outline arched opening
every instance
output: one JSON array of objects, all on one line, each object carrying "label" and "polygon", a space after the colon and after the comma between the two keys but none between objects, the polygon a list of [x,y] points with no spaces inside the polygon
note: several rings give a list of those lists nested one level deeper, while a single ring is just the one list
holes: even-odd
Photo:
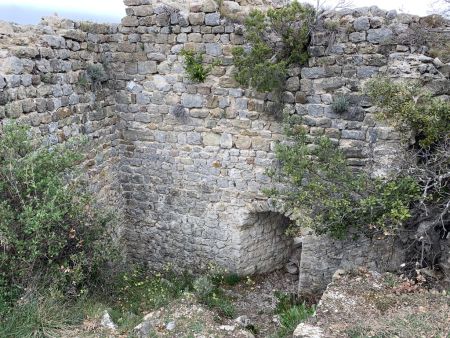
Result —
[{"label": "arched opening", "polygon": [[285,267],[289,262],[296,249],[293,238],[286,234],[287,228],[291,222],[289,218],[279,212],[269,211],[261,211],[259,212],[253,212],[249,213],[244,226],[241,228],[240,241],[240,256],[239,269],[242,274],[258,274],[267,273]]}]

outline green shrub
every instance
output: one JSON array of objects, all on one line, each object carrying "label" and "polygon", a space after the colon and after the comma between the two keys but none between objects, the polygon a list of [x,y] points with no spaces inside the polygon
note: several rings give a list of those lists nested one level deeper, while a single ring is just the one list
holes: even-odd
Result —
[{"label": "green shrub", "polygon": [[88,66],[86,71],[87,75],[91,81],[95,84],[100,84],[98,83],[104,82],[108,80],[108,76],[103,65],[101,64],[93,64]]},{"label": "green shrub", "polygon": [[344,238],[353,228],[366,233],[374,229],[380,229],[387,233],[395,232],[403,223],[411,217],[410,208],[413,202],[420,198],[420,188],[417,182],[405,172],[396,176],[387,178],[372,178],[363,171],[356,171],[349,167],[343,152],[326,137],[321,137],[311,140],[303,128],[300,116],[287,116],[285,120],[285,131],[290,138],[290,142],[277,144],[275,150],[280,166],[268,172],[274,179],[287,185],[286,189],[278,189],[266,190],[267,194],[282,201],[286,207],[300,214],[299,225],[312,227],[319,234],[330,233],[333,237]]},{"label": "green shrub", "polygon": [[425,148],[442,141],[449,134],[450,126],[450,103],[434,96],[430,92],[423,90],[423,87],[417,82],[393,82],[392,80],[384,78],[375,78],[367,83],[365,89],[367,93],[371,98],[374,104],[381,108],[377,118],[388,120],[395,127],[406,135],[411,131],[414,132],[418,145]]},{"label": "green shrub", "polygon": [[199,299],[204,300],[208,298],[213,292],[215,288],[215,286],[211,280],[208,276],[201,276],[197,278],[196,278],[193,283],[193,288],[195,292],[195,293]]},{"label": "green shrub", "polygon": [[342,95],[335,97],[332,103],[332,108],[333,112],[338,113],[336,114],[341,114],[347,111],[349,107],[349,101],[347,97]]},{"label": "green shrub", "polygon": [[207,66],[203,66],[203,55],[194,51],[182,49],[180,55],[184,57],[185,61],[185,65],[184,67],[187,74],[190,80],[197,83],[203,83],[213,68],[213,67],[218,66],[221,62],[215,61],[211,64]]},{"label": "green shrub", "polygon": [[[235,78],[241,85],[254,88],[260,92],[281,91],[287,75],[287,67],[292,64],[306,64],[309,56],[307,50],[310,37],[310,29],[315,13],[313,6],[300,4],[296,1],[284,7],[277,9],[270,9],[265,13],[258,10],[252,11],[245,21],[246,32],[245,37],[251,48],[247,50],[242,47],[233,48],[234,63],[236,68]],[[271,34],[275,34],[283,42],[280,48],[275,41],[271,41]]]},{"label": "green shrub", "polygon": [[111,217],[103,211],[96,211],[91,197],[80,180],[70,179],[74,174],[74,169],[82,158],[74,143],[49,147],[36,140],[32,140],[28,128],[13,124],[4,126],[0,141],[0,287],[4,289],[33,287],[38,282],[68,295],[76,295],[85,291],[90,285],[101,282],[102,270],[113,257],[114,249],[108,229]]}]

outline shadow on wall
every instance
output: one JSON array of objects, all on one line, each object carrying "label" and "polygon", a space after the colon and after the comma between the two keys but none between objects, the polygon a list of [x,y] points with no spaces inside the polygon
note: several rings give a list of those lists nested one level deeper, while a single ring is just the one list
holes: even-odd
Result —
[{"label": "shadow on wall", "polygon": [[240,242],[241,251],[239,267],[239,273],[243,274],[266,273],[284,267],[289,260],[294,250],[294,242],[292,237],[286,235],[286,230],[291,220],[279,212],[266,211],[264,212],[256,212],[249,214],[246,222],[241,229]]}]

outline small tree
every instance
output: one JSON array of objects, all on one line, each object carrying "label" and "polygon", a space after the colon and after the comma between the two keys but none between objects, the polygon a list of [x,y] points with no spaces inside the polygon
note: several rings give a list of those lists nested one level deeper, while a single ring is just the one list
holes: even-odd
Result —
[{"label": "small tree", "polygon": [[296,0],[290,4],[280,9],[270,9],[266,12],[255,10],[250,13],[245,22],[246,31],[245,36],[250,48],[237,47],[233,49],[234,63],[237,70],[235,76],[237,81],[244,86],[253,88],[260,92],[280,91],[283,87],[287,73],[287,67],[292,64],[304,65],[308,60],[308,54],[307,49],[310,37],[311,26],[314,19],[315,12],[313,6],[300,4]]}]

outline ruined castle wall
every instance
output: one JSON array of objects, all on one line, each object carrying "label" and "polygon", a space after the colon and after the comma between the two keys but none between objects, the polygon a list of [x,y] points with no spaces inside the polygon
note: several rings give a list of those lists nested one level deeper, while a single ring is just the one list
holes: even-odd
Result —
[{"label": "ruined castle wall", "polygon": [[[302,116],[310,136],[326,135],[342,148],[352,166],[366,169],[375,175],[384,175],[393,171],[402,151],[397,133],[374,118],[374,109],[362,92],[364,82],[378,73],[397,78],[420,78],[441,95],[448,94],[450,67],[424,55],[426,51],[415,39],[417,26],[427,24],[417,17],[380,10],[374,7],[324,15],[313,33],[309,49],[311,57],[307,67],[290,69],[282,107],[273,102],[271,95],[240,88],[233,78],[232,47],[244,44],[243,26],[237,22],[252,6],[267,7],[267,0],[224,1],[220,8],[213,0],[191,1],[125,0],[127,15],[120,25],[99,25],[52,19],[40,26],[0,25],[0,120],[19,119],[32,125],[35,132],[53,144],[81,134],[90,138],[90,154],[87,168],[98,196],[126,212],[124,237],[131,260],[147,263],[154,270],[169,264],[177,268],[200,269],[212,261],[239,273],[266,272],[282,266],[291,249],[290,239],[284,235],[287,220],[296,218],[279,210],[261,192],[272,184],[265,171],[276,164],[274,148],[276,142],[284,139],[279,117],[281,110]],[[372,241],[365,238],[341,242],[305,234],[300,267],[300,286],[303,291],[323,289],[334,271],[340,267],[365,265],[382,270],[401,260],[401,253],[387,257],[390,241]],[[205,83],[197,84],[188,80],[180,52],[183,48],[204,53],[205,64],[220,60],[222,65],[213,68]],[[79,80],[91,64],[102,63],[109,78],[94,86]],[[333,112],[332,101],[341,95],[348,97],[351,105],[344,113]]]},{"label": "ruined castle wall", "polygon": [[[86,146],[87,158],[85,165],[91,188],[97,193],[98,199],[115,206],[121,203],[118,180],[114,168],[119,159],[117,149],[119,135],[116,125],[114,81],[109,68],[111,55],[114,51],[114,39],[117,26],[75,22],[57,17],[44,18],[41,24],[21,26],[0,21],[0,126],[12,120],[31,125],[33,134],[37,137],[43,137],[47,144],[57,144],[74,137],[86,136],[90,143]],[[87,77],[87,70],[94,64],[103,66],[107,76],[94,85]]]},{"label": "ruined castle wall", "polygon": [[[280,122],[275,116],[276,104],[271,101],[271,96],[240,88],[233,78],[231,47],[244,43],[242,25],[224,17],[225,13],[213,1],[183,2],[180,6],[142,0],[127,0],[127,15],[121,23],[124,36],[123,75],[126,86],[120,93],[120,111],[123,130],[121,175],[130,217],[127,232],[130,257],[157,267],[169,262],[179,267],[199,267],[211,260],[238,272],[266,271],[281,265],[268,258],[255,263],[254,257],[265,257],[266,252],[275,252],[272,241],[259,235],[266,224],[252,214],[252,205],[266,199],[260,190],[271,185],[264,171],[275,164],[274,143],[283,138]],[[419,23],[418,17],[383,11],[375,7],[324,15],[312,37],[308,67],[291,69],[284,96],[285,112],[302,115],[310,136],[326,135],[342,148],[352,166],[365,168],[375,175],[383,175],[394,170],[401,151],[398,134],[374,118],[374,110],[362,92],[364,81],[380,73],[399,78],[420,78],[444,85],[449,77],[438,70],[439,64],[422,54],[426,51],[411,44],[407,38]],[[360,259],[328,259],[325,271],[315,265],[317,258],[340,252],[364,251],[364,244],[349,242],[342,246],[333,241],[315,246],[311,236],[303,238],[307,249],[301,259],[307,273],[319,278],[310,278],[304,287],[321,288],[335,269],[352,261],[356,264],[372,264],[375,253],[362,254]],[[221,60],[221,66],[215,67],[205,83],[195,84],[187,79],[180,54],[183,48],[204,53],[205,63]],[[343,113],[334,113],[331,102],[339,95],[346,95],[350,101],[350,108]],[[286,250],[281,234],[275,234],[280,251]],[[237,7],[226,1],[228,10]],[[253,228],[249,222],[254,219]]]}]

